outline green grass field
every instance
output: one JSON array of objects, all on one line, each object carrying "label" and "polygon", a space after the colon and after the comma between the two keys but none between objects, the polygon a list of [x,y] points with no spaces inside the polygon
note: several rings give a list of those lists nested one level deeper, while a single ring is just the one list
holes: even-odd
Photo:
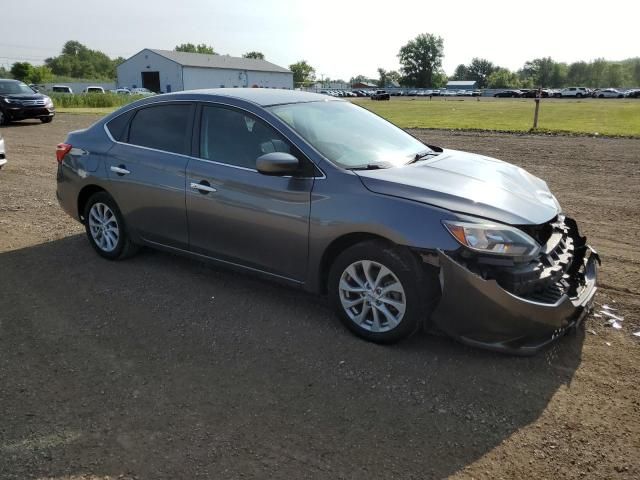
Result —
[{"label": "green grass field", "polygon": [[[513,99],[475,98],[434,98],[431,102],[427,99],[393,98],[389,101],[373,101],[365,98],[352,101],[378,114],[403,128],[421,128],[527,132],[533,127],[534,99]],[[543,99],[540,106],[538,130],[551,132],[580,134],[640,137],[640,99],[595,99],[573,100]]]},{"label": "green grass field", "polygon": [[[529,132],[533,124],[534,99],[513,99],[475,98],[434,98],[431,102],[427,99],[393,98],[389,101],[372,101],[368,99],[355,99],[351,101],[378,114],[403,128],[419,128]],[[640,99],[592,99],[574,100],[542,99],[540,107],[538,130],[542,132],[616,136],[640,137]],[[55,103],[59,113],[92,113],[104,115],[114,111],[117,105],[130,102],[135,98],[111,95],[94,95],[89,98],[72,99],[70,95]],[[94,105],[89,102],[101,102]],[[107,104],[113,101],[116,105]]]}]

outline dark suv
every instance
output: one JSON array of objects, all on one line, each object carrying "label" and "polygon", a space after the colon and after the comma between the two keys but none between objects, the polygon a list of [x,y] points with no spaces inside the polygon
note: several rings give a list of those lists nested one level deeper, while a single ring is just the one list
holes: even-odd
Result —
[{"label": "dark suv", "polygon": [[52,121],[55,114],[55,109],[52,100],[47,96],[36,92],[26,84],[18,80],[0,79],[0,125],[5,125],[12,121],[34,118],[38,118],[44,123],[48,123]]}]

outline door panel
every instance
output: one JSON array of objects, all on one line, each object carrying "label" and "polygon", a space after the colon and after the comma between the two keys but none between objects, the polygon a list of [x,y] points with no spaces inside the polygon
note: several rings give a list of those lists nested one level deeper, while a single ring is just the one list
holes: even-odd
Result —
[{"label": "door panel", "polygon": [[123,214],[128,227],[145,240],[182,249],[188,249],[188,231],[185,207],[186,169],[191,149],[195,105],[188,102],[177,102],[140,108],[121,121],[117,118],[106,126],[118,141],[108,153],[106,167],[110,182],[109,187]]},{"label": "door panel", "polygon": [[[183,249],[188,249],[188,237],[185,207],[185,173],[188,160],[187,157],[124,144],[116,144],[109,153],[106,170],[110,180],[110,188],[124,216],[128,226],[136,231],[143,239]],[[131,173],[122,175],[113,171],[112,167],[125,169]]]},{"label": "door panel", "polygon": [[[187,167],[187,189],[186,200],[190,245],[192,251],[300,281],[305,281],[307,264],[310,197],[314,178],[267,176],[255,171],[255,161],[261,154],[280,151],[302,156],[285,138],[259,118],[243,111],[217,106],[203,106],[201,110],[199,152],[202,159],[191,159]],[[208,191],[199,190],[201,183],[206,185]]]},{"label": "door panel", "polygon": [[[313,179],[286,178],[265,176],[256,172],[199,160],[191,160],[187,168],[187,207],[191,250],[200,253],[290,278],[303,282],[306,274],[308,246],[308,229],[310,206],[310,195]],[[190,183],[200,183],[204,179],[216,192],[202,193],[190,187]]]}]

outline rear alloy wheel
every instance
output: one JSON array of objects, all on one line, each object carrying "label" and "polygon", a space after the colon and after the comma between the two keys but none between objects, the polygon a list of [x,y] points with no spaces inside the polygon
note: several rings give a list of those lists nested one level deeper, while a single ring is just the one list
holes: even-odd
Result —
[{"label": "rear alloy wheel", "polygon": [[330,301],[344,325],[357,335],[370,341],[381,343],[392,343],[409,336],[418,330],[426,321],[430,312],[430,306],[435,304],[439,290],[437,277],[429,275],[424,266],[416,256],[406,248],[394,246],[382,241],[367,241],[350,247],[337,257],[330,269],[328,287]]},{"label": "rear alloy wheel", "polygon": [[84,209],[84,224],[89,241],[98,254],[105,258],[113,260],[126,258],[134,254],[137,250],[137,246],[129,239],[120,210],[111,196],[105,192],[99,192],[91,196]]}]

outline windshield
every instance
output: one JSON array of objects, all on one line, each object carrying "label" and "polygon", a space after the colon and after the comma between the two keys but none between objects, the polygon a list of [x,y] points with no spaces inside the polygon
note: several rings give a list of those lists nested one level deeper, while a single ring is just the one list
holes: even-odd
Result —
[{"label": "windshield", "polygon": [[323,101],[321,102],[300,103],[274,106],[268,109],[291,127],[329,160],[344,168],[361,168],[373,165],[384,167],[403,165],[413,160],[417,154],[429,149],[424,144],[399,128],[365,109],[347,102],[335,101]]},{"label": "windshield", "polygon": [[21,82],[0,82],[0,94],[34,94],[35,92],[27,85]]}]

